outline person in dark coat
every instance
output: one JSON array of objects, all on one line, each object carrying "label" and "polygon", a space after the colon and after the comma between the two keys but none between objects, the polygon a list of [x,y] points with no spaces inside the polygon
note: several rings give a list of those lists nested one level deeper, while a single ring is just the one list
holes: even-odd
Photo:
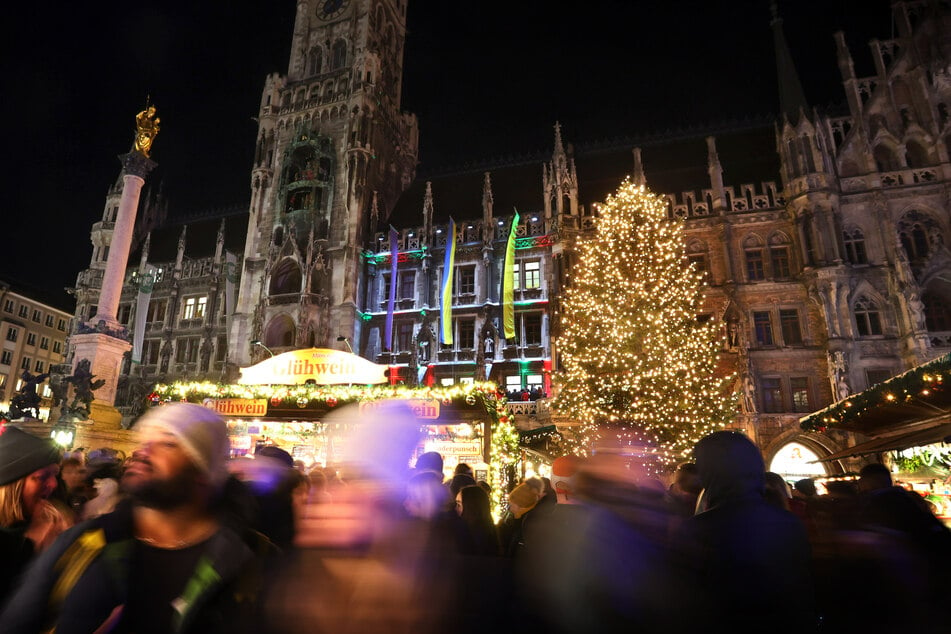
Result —
[{"label": "person in dark coat", "polygon": [[695,447],[695,460],[703,488],[703,511],[682,523],[678,535],[678,546],[684,549],[699,586],[699,604],[691,607],[701,616],[699,625],[730,632],[759,632],[764,630],[800,634],[817,631],[814,582],[811,567],[811,550],[805,527],[795,515],[771,503],[765,498],[766,474],[763,457],[754,443],[741,432],[724,430],[711,433],[700,440]]},{"label": "person in dark coat", "polygon": [[36,437],[17,428],[0,423],[0,604],[12,592],[20,576],[36,555],[52,544],[56,537],[71,524],[69,510],[55,506],[48,500],[56,489],[60,458],[60,451],[52,441]]}]

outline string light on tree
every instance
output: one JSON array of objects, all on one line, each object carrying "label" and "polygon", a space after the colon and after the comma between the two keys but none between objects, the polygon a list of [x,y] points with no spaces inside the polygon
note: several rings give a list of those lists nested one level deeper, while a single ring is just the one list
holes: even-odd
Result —
[{"label": "string light on tree", "polygon": [[610,439],[626,453],[643,456],[646,466],[664,468],[684,459],[699,439],[731,422],[735,409],[735,397],[728,388],[734,377],[714,375],[721,342],[716,324],[697,320],[703,289],[702,276],[687,259],[682,221],[669,218],[665,200],[626,179],[616,193],[598,207],[594,236],[580,243],[571,286],[565,292],[562,308],[562,332],[558,341],[563,369],[553,377],[560,386],[553,406],[581,422],[575,437],[567,439],[576,454],[587,455],[595,444]]}]

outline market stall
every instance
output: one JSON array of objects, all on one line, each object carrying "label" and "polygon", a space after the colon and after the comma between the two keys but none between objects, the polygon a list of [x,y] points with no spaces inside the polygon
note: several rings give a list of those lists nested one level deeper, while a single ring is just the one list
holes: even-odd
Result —
[{"label": "market stall", "polygon": [[834,430],[852,432],[857,443],[823,457],[819,461],[840,461],[857,456],[880,454],[892,469],[896,481],[919,492],[933,503],[939,516],[951,520],[951,406],[951,354],[946,354],[834,403],[799,420],[803,430],[824,433]]},{"label": "market stall", "polygon": [[467,462],[498,492],[505,491],[518,472],[519,455],[518,434],[512,423],[505,399],[494,383],[486,382],[441,386],[412,387],[390,384],[388,368],[346,352],[319,348],[311,348],[283,353],[241,370],[241,377],[237,383],[181,382],[156,386],[151,398],[153,406],[169,401],[189,401],[214,409],[228,420],[233,456],[253,455],[258,446],[275,445],[289,452],[306,467],[339,465],[348,435],[344,424],[324,421],[330,413],[351,405],[359,408],[360,415],[371,421],[376,407],[386,399],[402,399],[410,404],[420,423],[423,440],[417,448],[417,455],[427,451],[437,451],[444,456],[447,477],[459,462]]}]

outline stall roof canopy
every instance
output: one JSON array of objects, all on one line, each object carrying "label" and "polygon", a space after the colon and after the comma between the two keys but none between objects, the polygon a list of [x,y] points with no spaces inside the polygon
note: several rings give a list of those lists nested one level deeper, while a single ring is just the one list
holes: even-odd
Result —
[{"label": "stall roof canopy", "polygon": [[800,425],[804,430],[821,432],[831,428],[860,433],[873,439],[822,459],[827,460],[862,454],[902,449],[941,441],[951,433],[951,354],[946,354],[873,386],[864,391],[840,400],[825,408],[800,419]]}]

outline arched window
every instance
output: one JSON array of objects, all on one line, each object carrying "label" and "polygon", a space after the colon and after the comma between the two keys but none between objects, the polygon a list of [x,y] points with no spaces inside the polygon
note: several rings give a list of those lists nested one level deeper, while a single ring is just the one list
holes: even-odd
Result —
[{"label": "arched window", "polygon": [[897,227],[901,245],[910,263],[914,264],[923,262],[929,256],[931,249],[929,238],[930,234],[940,235],[936,222],[929,216],[916,210],[912,210],[905,214],[899,222]]},{"label": "arched window", "polygon": [[848,229],[843,232],[843,238],[846,258],[852,265],[860,265],[868,263],[863,231],[857,228]]},{"label": "arched window", "polygon": [[310,75],[317,75],[321,73],[322,67],[322,53],[320,47],[316,47],[310,51],[308,62],[308,70]]},{"label": "arched window", "polygon": [[883,334],[881,316],[878,306],[871,300],[865,296],[860,296],[855,302],[853,311],[855,319],[857,332],[860,337],[877,336]]},{"label": "arched window", "polygon": [[756,281],[765,279],[764,249],[762,240],[757,235],[750,235],[744,241],[743,245],[746,262],[747,281]]},{"label": "arched window", "polygon": [[346,63],[346,43],[344,40],[340,39],[333,44],[331,69],[336,70],[344,67]]},{"label": "arched window", "polygon": [[769,237],[769,243],[770,263],[773,277],[779,279],[789,278],[792,273],[792,269],[790,257],[790,240],[785,234],[778,232]]},{"label": "arched window", "polygon": [[293,346],[296,333],[296,328],[292,319],[286,315],[278,315],[266,326],[264,337],[264,342],[267,347],[272,348],[289,347]]},{"label": "arched window", "polygon": [[924,167],[930,164],[928,153],[926,149],[921,144],[914,140],[909,140],[906,144],[906,161],[909,168],[919,168]]},{"label": "arched window", "polygon": [[880,172],[887,172],[899,170],[901,167],[897,156],[893,150],[884,144],[876,146],[873,153],[877,167]]},{"label": "arched window", "polygon": [[694,265],[695,270],[706,278],[710,276],[706,245],[701,240],[693,240],[688,244],[687,251],[687,255],[688,261]]},{"label": "arched window", "polygon": [[929,332],[944,332],[951,331],[951,305],[942,297],[932,292],[923,294],[922,301],[924,305],[924,311],[926,327]]},{"label": "arched window", "polygon": [[277,265],[271,275],[270,291],[270,295],[276,295],[301,293],[302,275],[299,266],[293,259],[286,258]]}]

